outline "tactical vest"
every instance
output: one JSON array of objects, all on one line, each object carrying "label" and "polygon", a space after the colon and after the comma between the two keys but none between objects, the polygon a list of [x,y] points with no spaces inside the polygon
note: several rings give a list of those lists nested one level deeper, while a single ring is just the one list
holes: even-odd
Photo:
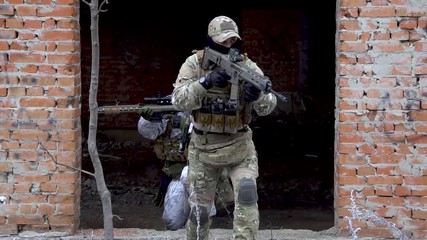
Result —
[{"label": "tactical vest", "polygon": [[187,164],[187,156],[188,152],[186,147],[183,151],[180,151],[180,145],[186,122],[187,122],[185,117],[175,114],[173,115],[169,115],[163,116],[169,119],[167,127],[165,131],[161,136],[156,139],[154,146],[154,151],[158,159],[162,160],[164,165],[162,170],[169,176],[174,177],[179,176],[181,172],[183,167]]},{"label": "tactical vest", "polygon": [[[230,98],[230,94],[231,84],[228,84],[228,86],[224,88],[213,87],[209,89],[203,98],[201,108],[192,112],[192,121],[195,129],[202,132],[225,133],[235,133],[244,128],[251,120],[251,105],[243,100],[243,90],[242,85],[239,85],[239,104],[237,108],[229,105],[228,102]],[[196,52],[200,64],[202,61],[203,55],[203,49]],[[201,64],[200,67],[200,76],[206,76],[212,71],[206,71],[202,69]]]}]

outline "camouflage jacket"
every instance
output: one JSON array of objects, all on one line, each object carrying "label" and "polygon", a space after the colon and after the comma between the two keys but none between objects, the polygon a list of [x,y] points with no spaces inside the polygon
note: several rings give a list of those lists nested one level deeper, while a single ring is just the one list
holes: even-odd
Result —
[{"label": "camouflage jacket", "polygon": [[[209,71],[204,71],[201,67],[201,61],[203,57],[203,50],[199,50],[188,57],[181,67],[174,85],[174,89],[172,93],[172,103],[178,111],[179,110],[188,111],[200,109],[202,105],[203,98],[209,92],[197,81],[203,76],[209,74]],[[264,116],[270,114],[274,109],[277,103],[277,100],[275,95],[271,93],[266,94],[262,93],[259,99],[250,104],[250,108],[256,112],[260,116]],[[246,66],[247,66],[260,74],[263,74],[262,70],[257,66],[257,64],[245,56],[244,59]],[[193,117],[191,121],[194,121]]]}]

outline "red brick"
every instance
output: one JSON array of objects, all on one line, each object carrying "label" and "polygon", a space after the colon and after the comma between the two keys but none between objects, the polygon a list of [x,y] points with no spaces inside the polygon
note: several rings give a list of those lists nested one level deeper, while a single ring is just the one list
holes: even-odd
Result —
[{"label": "red brick", "polygon": [[76,11],[75,7],[59,6],[59,5],[56,7],[39,7],[37,10],[37,15],[41,17],[63,17],[76,16]]},{"label": "red brick", "polygon": [[43,224],[44,221],[43,216],[29,215],[12,215],[8,217],[8,222],[11,224],[26,224],[30,225],[37,224]]},{"label": "red brick", "polygon": [[365,6],[367,4],[366,1],[367,0],[342,0],[341,3],[341,7],[350,7]]},{"label": "red brick", "polygon": [[396,186],[394,192],[397,196],[410,196],[411,194],[411,189],[409,187],[405,186]]},{"label": "red brick", "polygon": [[17,235],[18,233],[18,225],[16,224],[9,224],[3,225],[5,224],[0,224],[0,235]]},{"label": "red brick", "polygon": [[403,177],[401,176],[368,176],[367,179],[367,183],[371,185],[375,185],[390,184],[402,184],[403,182]]},{"label": "red brick", "polygon": [[36,16],[36,14],[37,8],[32,6],[16,6],[16,14],[19,16]]}]

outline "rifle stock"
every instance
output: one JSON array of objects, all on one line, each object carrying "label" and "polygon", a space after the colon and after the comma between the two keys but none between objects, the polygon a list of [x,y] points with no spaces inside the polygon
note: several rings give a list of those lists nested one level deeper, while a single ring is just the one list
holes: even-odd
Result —
[{"label": "rifle stock", "polygon": [[260,74],[247,67],[242,61],[244,61],[237,49],[231,49],[228,55],[222,54],[208,47],[204,48],[204,53],[202,61],[202,68],[212,70],[216,65],[226,70],[227,74],[231,76],[230,83],[231,83],[230,104],[237,107],[239,103],[238,92],[238,87],[239,81],[249,82],[261,91],[265,93],[271,93],[278,97],[281,101],[286,101],[286,97],[276,92],[272,88],[272,84],[268,77]]}]

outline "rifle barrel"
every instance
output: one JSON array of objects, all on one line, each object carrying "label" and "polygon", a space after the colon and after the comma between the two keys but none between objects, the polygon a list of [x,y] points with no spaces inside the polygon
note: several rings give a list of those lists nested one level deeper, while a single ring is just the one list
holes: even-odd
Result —
[{"label": "rifle barrel", "polygon": [[284,101],[282,102],[287,102],[287,98],[283,95],[273,90],[271,90],[269,91],[275,95],[275,96],[279,98],[279,100]]},{"label": "rifle barrel", "polygon": [[98,113],[109,114],[117,114],[125,112],[126,113],[135,113],[135,112],[139,113],[145,110],[151,110],[154,112],[175,111],[177,111],[176,110],[173,105],[143,105],[138,104],[134,105],[112,105],[102,106],[98,107]]}]

